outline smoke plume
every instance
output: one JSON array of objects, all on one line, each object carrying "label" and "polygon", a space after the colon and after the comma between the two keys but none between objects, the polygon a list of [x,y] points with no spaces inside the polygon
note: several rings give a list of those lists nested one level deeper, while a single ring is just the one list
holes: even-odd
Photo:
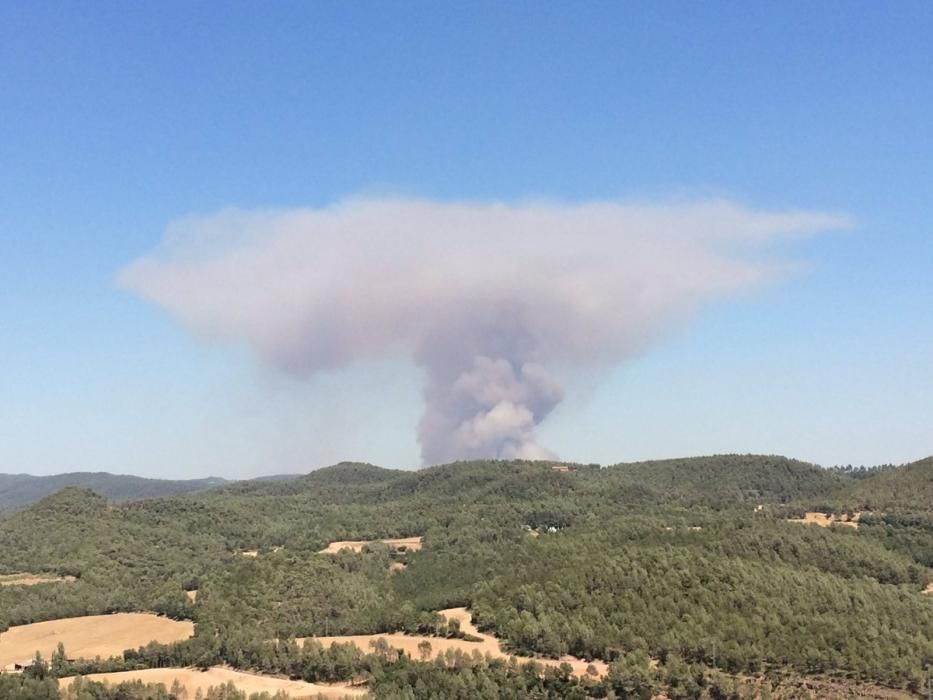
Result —
[{"label": "smoke plume", "polygon": [[701,304],[742,291],[783,274],[789,267],[773,244],[847,225],[846,218],[821,213],[757,211],[723,200],[665,204],[442,203],[413,199],[349,200],[326,208],[266,211],[229,210],[172,224],[158,250],[133,262],[119,274],[119,283],[166,310],[199,337],[248,344],[262,361],[298,377],[400,352],[408,354],[425,372],[425,411],[417,430],[424,462],[435,463],[470,457],[538,458],[550,455],[537,441],[535,430],[561,400],[563,391],[554,368],[620,363],[644,351],[659,335],[690,318]]}]

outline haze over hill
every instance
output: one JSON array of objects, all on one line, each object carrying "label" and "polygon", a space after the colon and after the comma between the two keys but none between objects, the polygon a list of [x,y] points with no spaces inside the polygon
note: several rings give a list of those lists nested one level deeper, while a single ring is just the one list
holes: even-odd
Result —
[{"label": "haze over hill", "polygon": [[[928,478],[932,457],[896,469],[885,467],[864,471],[871,477],[863,480],[846,478],[845,472],[823,469],[808,463],[781,457],[719,455],[715,456],[616,464],[613,468],[613,478],[633,488],[641,488],[659,500],[701,501],[710,497],[710,488],[716,488],[722,500],[738,502],[765,493],[774,502],[790,502],[804,495],[845,495],[854,505],[871,510],[883,507],[887,503],[913,503],[920,507],[933,500],[933,487]],[[326,494],[333,485],[333,474],[339,474],[337,485],[361,489],[396,482],[395,489],[422,477],[412,475],[426,473],[384,468],[362,463],[346,462],[304,474],[279,474],[235,481],[215,477],[187,480],[168,480],[95,472],[39,476],[20,474],[0,474],[0,512],[25,507],[70,486],[85,489],[113,501],[129,501],[164,497],[221,488],[228,493],[293,493],[310,485]],[[780,484],[781,493],[769,492],[769,484]],[[745,464],[748,469],[733,469],[729,465]],[[731,469],[728,475],[723,475],[723,469]],[[546,462],[553,465],[573,463]]]},{"label": "haze over hill", "polygon": [[75,472],[48,476],[36,476],[25,474],[0,474],[0,512],[23,507],[35,502],[66,487],[87,488],[113,501],[124,501],[175,495],[213,488],[228,483],[225,479],[217,477],[188,480],[166,480],[97,472]]}]

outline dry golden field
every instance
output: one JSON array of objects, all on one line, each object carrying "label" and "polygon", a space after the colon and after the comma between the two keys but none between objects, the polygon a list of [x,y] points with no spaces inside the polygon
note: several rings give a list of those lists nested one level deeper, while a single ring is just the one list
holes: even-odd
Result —
[{"label": "dry golden field", "polygon": [[575,675],[581,676],[585,674],[588,666],[592,665],[600,676],[606,675],[608,668],[604,662],[600,661],[589,662],[575,657],[567,656],[557,659],[523,657],[510,654],[503,650],[498,638],[480,632],[472,622],[469,611],[465,608],[452,608],[438,611],[449,620],[454,619],[460,621],[460,630],[481,640],[476,642],[458,639],[399,634],[335,636],[299,639],[299,643],[303,643],[309,639],[315,639],[326,647],[336,643],[351,643],[367,653],[372,650],[371,644],[379,639],[383,639],[392,648],[403,651],[416,659],[421,659],[420,643],[427,641],[431,646],[431,658],[448,650],[459,650],[470,655],[474,651],[497,658],[507,658],[513,655],[520,662],[535,661],[543,665],[555,666],[565,662],[571,666]]},{"label": "dry golden field", "polygon": [[[181,668],[166,668],[88,675],[86,678],[111,684],[138,680],[144,683],[162,683],[169,689],[176,679],[188,691],[189,697],[193,698],[199,689],[203,694],[212,686],[216,687],[231,682],[239,689],[249,694],[266,692],[272,694],[281,691],[287,692],[293,700],[323,697],[330,699],[363,697],[368,693],[365,689],[349,687],[345,685],[316,684],[236,671],[220,667],[215,667],[205,671]],[[71,686],[74,677],[60,679],[60,687],[65,689]]]},{"label": "dry golden field", "polygon": [[840,525],[855,528],[857,528],[861,513],[855,513],[851,519],[844,515],[829,515],[819,512],[806,512],[803,518],[789,519],[789,522],[817,525],[823,527],[828,527],[832,525]]},{"label": "dry golden field", "polygon": [[194,634],[194,624],[189,621],[177,621],[147,613],[120,613],[115,614],[62,619],[12,627],[0,635],[0,669],[13,663],[33,658],[38,650],[47,659],[53,654],[60,642],[64,644],[67,657],[72,659],[119,656],[124,650],[145,645],[151,641],[169,643],[189,638]]},{"label": "dry golden field", "polygon": [[380,542],[393,549],[397,550],[403,547],[410,551],[417,551],[422,548],[423,540],[422,536],[405,538],[373,540],[345,541],[340,541],[332,542],[325,548],[318,552],[322,554],[336,554],[344,549],[348,549],[358,553],[362,551],[363,547],[369,544]]},{"label": "dry golden field", "polygon": [[76,579],[72,576],[65,576],[63,577],[45,574],[18,573],[16,574],[0,575],[0,586],[28,586],[49,583],[74,582]]}]

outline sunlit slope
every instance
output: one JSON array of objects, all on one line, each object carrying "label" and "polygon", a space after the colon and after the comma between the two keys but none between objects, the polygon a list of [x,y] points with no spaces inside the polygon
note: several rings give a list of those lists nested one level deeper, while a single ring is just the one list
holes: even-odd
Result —
[{"label": "sunlit slope", "polygon": [[862,510],[876,511],[897,510],[933,511],[933,456],[925,459],[889,470],[884,470],[855,482],[845,493],[846,500],[852,507]]}]

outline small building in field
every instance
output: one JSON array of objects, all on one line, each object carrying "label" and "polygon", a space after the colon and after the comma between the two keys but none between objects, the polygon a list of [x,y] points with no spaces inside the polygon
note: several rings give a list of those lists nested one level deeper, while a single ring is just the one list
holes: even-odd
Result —
[{"label": "small building in field", "polygon": [[2,668],[2,673],[20,673],[34,663],[35,659],[33,658],[12,662]]}]

